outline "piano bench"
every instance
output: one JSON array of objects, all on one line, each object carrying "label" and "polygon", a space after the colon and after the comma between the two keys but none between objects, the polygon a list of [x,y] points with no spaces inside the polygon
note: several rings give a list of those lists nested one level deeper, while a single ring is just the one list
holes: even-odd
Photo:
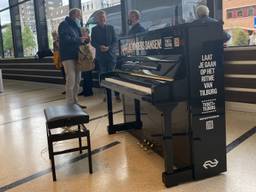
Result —
[{"label": "piano bench", "polygon": [[[92,166],[91,150],[90,137],[90,133],[88,129],[83,125],[89,122],[89,115],[84,111],[76,104],[62,104],[64,105],[50,107],[45,109],[44,112],[46,120],[46,128],[48,145],[49,157],[51,161],[52,175],[53,181],[56,181],[56,176],[54,156],[62,154],[71,152],[80,151],[80,155],[82,152],[82,150],[88,150],[88,155],[89,171],[91,175],[93,171]],[[65,150],[61,151],[54,151],[53,147],[53,143],[55,142],[73,139],[78,139],[79,147]],[[64,130],[60,132],[55,129],[63,127],[65,128],[68,127],[70,128],[72,126],[77,126],[77,129],[73,130]],[[82,137],[86,137],[87,141],[87,146],[82,146]]]}]

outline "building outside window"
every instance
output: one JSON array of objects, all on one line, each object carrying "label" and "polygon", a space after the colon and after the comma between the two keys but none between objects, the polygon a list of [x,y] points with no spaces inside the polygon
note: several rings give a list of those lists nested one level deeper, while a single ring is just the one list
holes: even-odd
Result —
[{"label": "building outside window", "polygon": [[69,6],[68,1],[56,0],[45,0],[46,15],[47,21],[48,35],[49,43],[49,47],[52,48],[53,48],[53,44],[52,35],[51,35],[53,31],[58,31],[58,27],[61,22],[64,21],[65,17],[68,15],[69,11]]},{"label": "building outside window", "polygon": [[242,17],[243,15],[243,9],[238,9],[237,11],[237,15],[238,17]]},{"label": "building outside window", "polygon": [[248,16],[254,16],[254,11],[255,7],[249,7],[248,10]]},{"label": "building outside window", "polygon": [[256,16],[256,1],[254,0],[241,0],[237,1],[223,0],[223,13],[224,29],[230,34],[232,38],[231,39],[227,44],[229,46],[255,46],[256,44],[256,30],[255,26],[254,19]]},{"label": "building outside window", "polygon": [[[29,1],[25,3],[19,5],[20,18],[21,22],[22,38],[22,39],[24,54],[25,57],[30,57],[35,55],[38,50],[37,39],[35,16],[34,9],[34,5],[33,1]],[[22,2],[22,0],[19,0],[19,2]]]}]

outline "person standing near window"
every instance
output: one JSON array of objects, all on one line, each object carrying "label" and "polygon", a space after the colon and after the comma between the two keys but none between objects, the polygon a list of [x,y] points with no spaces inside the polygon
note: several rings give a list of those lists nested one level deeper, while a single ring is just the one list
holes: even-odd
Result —
[{"label": "person standing near window", "polygon": [[[92,46],[96,49],[96,61],[99,67],[100,74],[106,73],[108,72],[112,72],[116,62],[115,47],[117,42],[117,38],[115,33],[114,28],[112,25],[108,25],[106,24],[107,18],[106,13],[101,10],[96,13],[97,25],[92,30],[91,38],[91,42]],[[117,101],[121,101],[118,93],[115,93],[116,99]],[[104,97],[104,101],[106,100]]]},{"label": "person standing near window", "polygon": [[133,35],[139,33],[145,32],[146,31],[144,27],[142,25],[141,27],[140,20],[141,15],[140,12],[137,10],[132,10],[129,12],[128,19],[129,17],[128,21],[128,24],[132,26],[131,27],[128,33],[128,35]]},{"label": "person standing near window", "polygon": [[[196,12],[198,17],[199,18],[191,23],[199,24],[208,23],[217,22],[219,21],[213,18],[209,17],[209,14],[210,12],[208,7],[204,5],[199,5],[196,10]],[[223,31],[223,42],[225,43],[230,40],[231,36],[227,32]]]},{"label": "person standing near window", "polygon": [[[79,46],[86,41],[90,41],[85,37],[82,37],[80,29],[81,27],[81,18],[82,18],[80,9],[75,8],[70,10],[69,15],[65,19],[59,26],[58,32],[59,36],[60,55],[62,63],[63,64],[66,76],[66,97],[67,103],[72,104],[78,104],[78,99],[79,85],[81,78],[81,73],[78,68],[77,65]],[[80,105],[80,107],[85,108],[87,107]]]}]

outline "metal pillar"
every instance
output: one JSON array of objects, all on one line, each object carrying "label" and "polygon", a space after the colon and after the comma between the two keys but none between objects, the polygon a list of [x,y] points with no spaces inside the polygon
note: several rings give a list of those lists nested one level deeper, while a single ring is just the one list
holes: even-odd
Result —
[{"label": "metal pillar", "polygon": [[121,0],[121,10],[122,26],[122,35],[124,35],[128,34],[128,6],[129,8],[128,1],[126,0]]},{"label": "metal pillar", "polygon": [[0,57],[4,58],[4,53],[3,40],[2,31],[1,20],[0,23]]},{"label": "metal pillar", "polygon": [[48,36],[47,22],[46,17],[45,4],[45,0],[34,0],[34,7],[35,15],[36,27],[37,35],[38,47],[39,51],[41,51],[49,49]]},{"label": "metal pillar", "polygon": [[77,8],[81,9],[81,0],[69,0],[69,9],[76,8]]},{"label": "metal pillar", "polygon": [[11,6],[18,3],[18,0],[9,0],[10,10],[11,23],[12,35],[14,51],[14,55],[16,59],[18,57],[22,57],[24,56],[22,40],[21,24],[19,11],[19,7],[17,6]]}]

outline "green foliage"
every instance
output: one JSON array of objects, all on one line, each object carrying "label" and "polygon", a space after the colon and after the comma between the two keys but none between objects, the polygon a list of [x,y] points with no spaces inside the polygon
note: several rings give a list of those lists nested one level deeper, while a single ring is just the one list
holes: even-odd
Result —
[{"label": "green foliage", "polygon": [[13,54],[13,42],[12,35],[11,26],[9,23],[3,30],[3,41],[4,51],[6,55],[7,53],[7,56],[12,56]]},{"label": "green foliage", "polygon": [[232,33],[233,42],[233,46],[246,46],[248,45],[248,41],[249,37],[247,32],[242,29],[234,29]]},{"label": "green foliage", "polygon": [[32,31],[29,27],[25,25],[23,30],[22,31],[22,37],[23,47],[25,55],[25,56],[32,55],[33,53],[33,49],[36,48],[36,44],[35,37]]}]

